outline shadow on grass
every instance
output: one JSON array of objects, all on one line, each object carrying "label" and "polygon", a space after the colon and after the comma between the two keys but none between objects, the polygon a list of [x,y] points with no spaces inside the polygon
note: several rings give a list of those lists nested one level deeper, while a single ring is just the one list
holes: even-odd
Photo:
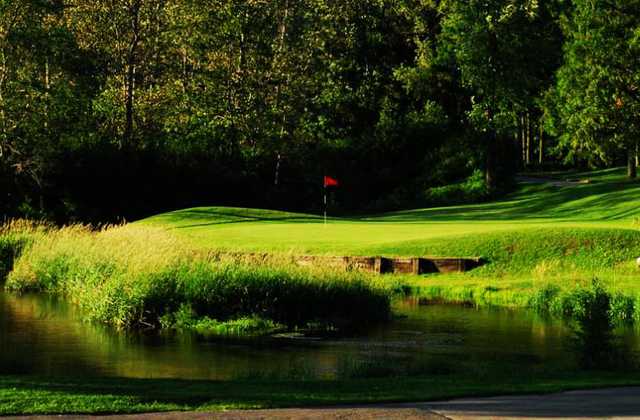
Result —
[{"label": "shadow on grass", "polygon": [[[521,185],[519,190],[497,201],[470,205],[420,209],[365,216],[350,216],[331,219],[349,222],[402,222],[406,223],[417,222],[488,221],[543,221],[552,219],[556,222],[568,219],[584,221],[612,221],[625,219],[640,215],[640,208],[631,204],[640,197],[640,183],[625,179],[620,169],[609,171],[601,171],[594,174],[595,183],[564,186],[559,187],[541,183]],[[284,223],[322,223],[322,216],[298,213],[291,213],[273,210],[214,207],[203,207],[176,211],[156,216],[156,220],[173,224],[178,229],[234,224],[263,222]]]},{"label": "shadow on grass", "polygon": [[399,222],[450,221],[458,220],[491,221],[506,221],[528,219],[548,219],[577,218],[582,221],[620,220],[634,216],[640,216],[640,208],[630,205],[640,197],[640,184],[633,182],[608,183],[561,187],[541,186],[529,186],[520,191],[495,202],[471,205],[405,211],[359,219],[363,221]]},{"label": "shadow on grass", "polygon": [[180,229],[221,225],[262,222],[311,223],[322,223],[323,219],[319,216],[266,210],[235,208],[197,208],[193,209],[180,210],[160,216],[163,221],[166,221],[177,224],[176,229]]}]

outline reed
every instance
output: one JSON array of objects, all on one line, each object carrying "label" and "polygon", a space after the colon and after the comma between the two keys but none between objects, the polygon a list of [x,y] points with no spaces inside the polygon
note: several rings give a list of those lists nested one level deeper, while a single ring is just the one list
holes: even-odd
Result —
[{"label": "reed", "polygon": [[[187,306],[196,326],[211,325],[220,330],[220,322],[238,321],[235,325],[248,325],[245,319],[261,319],[291,327],[303,327],[309,323],[321,322],[339,326],[356,326],[388,319],[390,315],[390,291],[379,282],[362,273],[350,273],[324,268],[303,268],[292,265],[287,256],[254,259],[237,255],[206,253],[193,248],[186,239],[180,239],[163,229],[132,225],[106,226],[96,231],[81,224],[36,232],[37,240],[26,240],[7,279],[6,289],[19,292],[47,292],[62,296],[80,306],[88,319],[112,325],[120,329],[171,327],[176,314]],[[4,237],[17,236],[11,226],[3,227]]]}]

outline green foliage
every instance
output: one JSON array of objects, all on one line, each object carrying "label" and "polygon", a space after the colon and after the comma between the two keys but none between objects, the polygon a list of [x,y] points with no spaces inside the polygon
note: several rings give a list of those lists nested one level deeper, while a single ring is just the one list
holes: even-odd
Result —
[{"label": "green foliage", "polygon": [[583,160],[609,163],[615,160],[620,149],[635,153],[638,126],[637,117],[640,104],[636,89],[637,79],[637,58],[639,53],[638,32],[640,25],[639,2],[632,0],[602,1],[574,0],[570,9],[563,15],[562,26],[566,40],[564,46],[564,62],[557,75],[557,84],[550,109],[550,123],[561,140],[568,160]]},{"label": "green foliage", "polygon": [[541,94],[550,83],[550,76],[556,67],[557,45],[558,36],[555,23],[550,15],[552,6],[538,1],[482,0],[442,2],[440,7],[443,14],[442,34],[439,39],[442,55],[459,73],[462,85],[470,90],[470,108],[467,119],[478,133],[482,133],[486,158],[485,168],[488,187],[492,190],[497,184],[497,170],[499,166],[506,172],[510,159],[504,152],[503,139],[516,131],[516,119],[519,113],[530,109],[537,96]]},{"label": "green foliage", "polygon": [[[319,211],[319,179],[329,172],[344,181],[334,198],[336,210],[408,208],[428,189],[442,186],[485,169],[489,188],[507,184],[514,171],[532,163],[530,154],[535,151],[551,165],[545,152],[557,141],[544,133],[545,128],[561,139],[557,157],[571,161],[617,163],[624,148],[634,154],[639,109],[637,103],[638,9],[636,0],[551,2],[498,0],[448,1],[395,0],[202,2],[136,0],[123,6],[119,2],[78,0],[71,5],[58,1],[15,0],[0,7],[0,189],[2,214],[97,222],[139,218],[165,209],[220,204]],[[436,202],[451,202],[445,196],[458,193],[435,189]]]},{"label": "green foliage", "polygon": [[174,329],[184,331],[194,331],[200,334],[208,336],[240,336],[263,335],[284,329],[284,326],[276,324],[272,321],[268,319],[263,319],[256,316],[240,318],[221,322],[207,317],[199,317],[190,304],[182,304],[176,312],[163,314],[159,320],[160,324],[163,329]]},{"label": "green foliage", "polygon": [[481,171],[476,170],[471,176],[464,181],[459,183],[440,187],[434,187],[427,190],[424,201],[432,205],[448,205],[476,203],[486,200],[490,197],[490,193],[486,185],[484,176]]},{"label": "green foliage", "polygon": [[[588,369],[617,367],[627,369],[632,368],[628,360],[624,360],[620,346],[615,344],[614,333],[615,321],[620,321],[613,317],[622,315],[623,319],[629,316],[620,311],[620,306],[616,307],[616,312],[612,312],[613,307],[612,303],[613,299],[610,293],[606,290],[597,279],[592,281],[590,286],[574,291],[567,300],[572,303],[566,307],[565,312],[570,312],[574,320],[574,328],[573,347],[578,350],[580,366]],[[624,311],[632,309],[628,304]]]}]

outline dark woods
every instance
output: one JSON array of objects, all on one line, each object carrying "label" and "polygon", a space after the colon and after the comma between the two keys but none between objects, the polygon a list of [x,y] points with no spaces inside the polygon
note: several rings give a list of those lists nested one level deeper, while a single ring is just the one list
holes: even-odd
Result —
[{"label": "dark woods", "polygon": [[[176,0],[0,0],[0,212],[6,215],[96,221],[138,218],[167,209],[201,205],[230,205],[316,211],[322,207],[322,175],[333,175],[342,181],[335,197],[335,211],[374,211],[449,201],[450,196],[435,188],[455,183],[455,200],[480,200],[508,186],[509,176],[519,169],[564,165],[605,165],[628,161],[635,164],[637,100],[635,34],[640,9],[635,1],[604,2],[591,13],[593,1],[554,1],[310,0],[300,1]],[[606,60],[615,51],[616,60]]]}]

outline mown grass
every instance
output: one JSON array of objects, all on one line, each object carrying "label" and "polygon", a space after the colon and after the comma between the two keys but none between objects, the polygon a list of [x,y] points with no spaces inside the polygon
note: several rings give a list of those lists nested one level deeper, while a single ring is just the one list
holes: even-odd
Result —
[{"label": "mown grass", "polygon": [[[415,242],[421,242],[426,249],[443,240],[454,246],[459,237],[506,233],[515,235],[532,230],[552,232],[562,227],[567,232],[585,229],[617,229],[637,231],[639,226],[635,221],[640,215],[640,208],[635,203],[640,197],[640,184],[626,180],[621,170],[591,173],[592,184],[557,187],[547,184],[522,184],[517,191],[498,201],[480,204],[410,210],[366,217],[332,218],[325,227],[320,216],[253,209],[206,207],[180,210],[155,216],[139,222],[168,228],[201,246],[251,251],[275,251],[345,255],[364,255],[377,251],[387,255],[410,256],[415,252]],[[448,251],[443,245],[438,251]]]},{"label": "mown grass", "polygon": [[79,306],[87,319],[112,325],[118,328],[188,328],[215,333],[255,333],[262,329],[269,331],[284,325],[290,328],[304,328],[306,324],[319,322],[341,327],[355,327],[388,319],[390,312],[389,290],[361,273],[345,273],[325,268],[305,269],[288,264],[285,258],[263,259],[259,264],[253,259],[236,258],[195,250],[182,240],[161,229],[135,226],[116,226],[94,231],[84,226],[73,226],[36,231],[30,229],[4,228],[7,237],[28,237],[7,278],[6,289],[18,292],[45,292],[59,295]]}]

